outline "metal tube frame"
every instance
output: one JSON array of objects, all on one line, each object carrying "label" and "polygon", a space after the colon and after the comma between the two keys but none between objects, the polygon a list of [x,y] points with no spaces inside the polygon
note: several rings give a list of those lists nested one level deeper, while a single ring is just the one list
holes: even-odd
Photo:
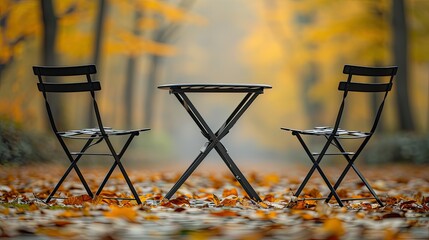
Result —
[{"label": "metal tube frame", "polygon": [[230,115],[221,127],[214,133],[211,129],[183,90],[177,89],[171,89],[170,93],[174,94],[179,101],[200,129],[203,136],[207,138],[208,142],[202,147],[199,154],[171,189],[165,196],[166,199],[170,199],[180,187],[193,172],[208,154],[211,150],[215,149],[224,162],[251,199],[257,202],[261,202],[261,199],[229,155],[227,150],[221,142],[222,138],[226,136],[238,120],[253,102],[259,94],[263,93],[263,90],[255,91],[246,91],[247,94]]}]

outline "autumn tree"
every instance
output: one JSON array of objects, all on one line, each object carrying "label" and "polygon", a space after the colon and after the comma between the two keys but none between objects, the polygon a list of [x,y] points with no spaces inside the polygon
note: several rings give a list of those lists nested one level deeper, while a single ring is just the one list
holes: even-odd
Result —
[{"label": "autumn tree", "polygon": [[412,114],[409,95],[408,66],[409,59],[408,54],[408,31],[406,19],[406,8],[404,0],[392,0],[392,28],[393,34],[392,38],[393,42],[393,54],[395,63],[399,68],[395,82],[397,87],[395,92],[398,109],[398,113],[399,125],[401,130],[410,131],[416,130]]},{"label": "autumn tree", "polygon": [[[98,11],[96,16],[94,36],[94,43],[93,50],[94,48],[93,56],[93,60],[94,64],[98,67],[99,71],[101,68],[100,57],[102,50],[102,39],[104,35],[104,27],[107,5],[109,4],[104,0],[99,0],[98,3]],[[88,126],[93,126],[95,123],[95,119],[93,105],[92,103],[89,103],[88,116]]]}]

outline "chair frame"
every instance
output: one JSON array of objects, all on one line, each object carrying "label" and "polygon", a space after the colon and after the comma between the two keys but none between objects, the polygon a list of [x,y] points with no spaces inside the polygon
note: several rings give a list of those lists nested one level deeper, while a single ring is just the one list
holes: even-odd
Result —
[{"label": "chair frame", "polygon": [[[344,65],[343,73],[348,75],[347,81],[339,83],[338,90],[344,92],[335,123],[334,128],[324,127],[317,127],[311,130],[300,130],[288,128],[281,128],[282,130],[291,131],[292,135],[296,136],[308,156],[313,163],[313,165],[307,174],[303,181],[294,195],[298,197],[311,177],[315,170],[317,170],[330,190],[330,194],[325,201],[327,204],[333,196],[340,206],[345,206],[336,191],[351,168],[352,168],[376,200],[380,206],[385,206],[379,198],[364,176],[354,164],[356,160],[373,135],[379,122],[388,92],[392,89],[393,79],[397,72],[397,66],[387,67],[366,67],[362,66]],[[369,132],[350,131],[344,130],[339,128],[346,103],[346,100],[349,92],[364,92],[369,93],[384,92],[384,97],[379,106],[372,126]],[[319,165],[325,155],[340,155],[344,157],[348,163],[337,181],[332,185]],[[326,138],[326,142],[319,153],[312,153],[303,139],[302,135],[323,136]],[[390,77],[389,83],[361,83],[352,81],[352,76],[383,77]],[[364,139],[355,152],[347,152],[340,141],[342,139]],[[340,151],[337,153],[327,153],[328,148],[332,145]],[[356,200],[354,199],[346,199],[349,200]]]},{"label": "chair frame", "polygon": [[[61,178],[45,201],[47,204],[51,200],[70,172],[74,169],[89,196],[92,198],[101,194],[102,190],[116,167],[118,166],[134,198],[138,204],[142,203],[121,161],[122,157],[132,141],[141,132],[151,130],[147,128],[132,130],[116,130],[109,127],[104,127],[95,95],[96,91],[101,91],[101,85],[99,81],[92,81],[91,75],[97,73],[95,65],[84,65],[80,66],[57,67],[47,66],[33,66],[33,73],[37,76],[39,81],[37,85],[40,92],[42,92],[51,127],[67,157],[70,162],[69,166]],[[75,93],[78,92],[89,92],[90,94],[98,128],[92,128],[77,130],[63,131],[59,131],[48,100],[49,93]],[[113,157],[114,162],[94,195],[81,172],[77,164],[83,155],[108,156]],[[56,77],[67,77],[70,76],[86,76],[86,82],[63,83],[56,83],[47,81],[43,78]],[[64,139],[69,139],[82,140],[86,141],[79,152],[71,152]],[[118,153],[109,138],[111,136],[128,136],[128,138]],[[104,141],[108,149],[108,153],[87,153],[86,151],[93,146]]]}]

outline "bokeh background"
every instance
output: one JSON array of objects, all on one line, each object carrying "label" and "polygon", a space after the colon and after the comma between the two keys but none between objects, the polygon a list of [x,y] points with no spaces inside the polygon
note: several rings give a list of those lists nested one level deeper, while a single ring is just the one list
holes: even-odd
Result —
[{"label": "bokeh background", "polygon": [[[281,131],[280,127],[305,128],[318,125],[332,125],[339,105],[340,94],[336,89],[339,81],[344,80],[342,69],[344,64],[375,66],[398,65],[399,69],[392,93],[388,97],[381,123],[365,154],[363,163],[380,163],[403,162],[417,164],[429,162],[429,43],[429,1],[421,0],[137,0],[0,0],[0,162],[4,164],[25,164],[38,161],[60,162],[58,148],[49,126],[41,95],[36,88],[37,79],[32,72],[32,65],[69,65],[96,64],[98,71],[96,78],[101,81],[103,90],[97,95],[105,125],[117,128],[136,128],[149,127],[153,129],[136,139],[127,155],[129,163],[144,168],[173,168],[178,164],[188,163],[194,158],[205,141],[197,127],[174,97],[166,91],[157,89],[157,85],[169,83],[254,83],[269,84],[273,87],[258,98],[223,141],[238,165],[246,168],[265,167],[284,171],[276,167],[308,161],[296,140],[290,134]],[[242,97],[237,95],[195,95],[190,96],[213,128],[220,126]],[[66,127],[75,128],[74,124],[92,127],[94,119],[89,114],[89,104],[72,97],[65,97],[56,101],[56,107],[62,110],[61,123]],[[345,118],[346,124],[350,126],[364,122],[372,115],[371,99],[363,97],[355,102]],[[212,153],[203,164],[217,164],[225,169],[216,153]]]}]

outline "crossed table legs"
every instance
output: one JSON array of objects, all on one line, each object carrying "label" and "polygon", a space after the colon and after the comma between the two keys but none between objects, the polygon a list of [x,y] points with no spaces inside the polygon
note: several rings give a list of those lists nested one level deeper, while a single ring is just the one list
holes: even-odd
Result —
[{"label": "crossed table legs", "polygon": [[262,201],[250,184],[231,158],[223,144],[221,143],[221,139],[227,135],[229,131],[260,93],[258,92],[249,92],[239,104],[221,127],[214,133],[205,121],[187,96],[184,91],[174,91],[172,92],[187,111],[191,117],[199,127],[204,137],[209,141],[201,148],[200,152],[196,158],[171,189],[166,195],[165,198],[170,199],[174,194],[204,159],[212,149],[215,149],[232,173],[236,179],[241,185],[251,199],[258,202]]}]

